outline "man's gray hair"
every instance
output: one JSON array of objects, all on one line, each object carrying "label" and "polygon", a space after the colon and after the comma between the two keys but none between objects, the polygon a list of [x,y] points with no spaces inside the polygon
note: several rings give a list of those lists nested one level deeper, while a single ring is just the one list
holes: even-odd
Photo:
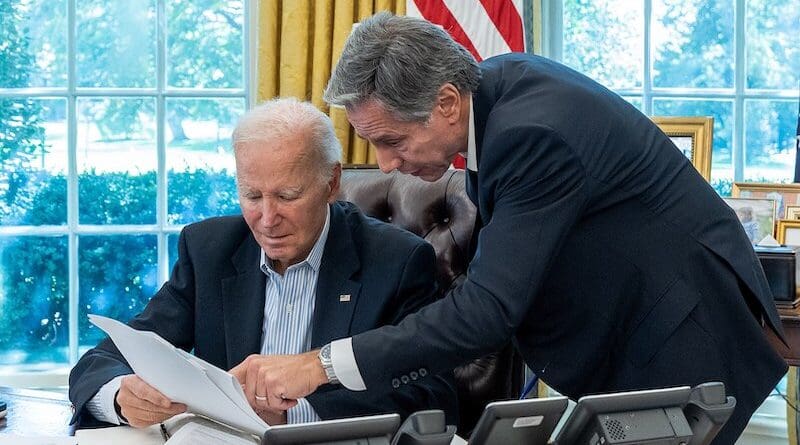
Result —
[{"label": "man's gray hair", "polygon": [[361,104],[370,99],[375,99],[397,118],[407,121],[426,121],[430,116],[440,87],[446,83],[452,83],[461,94],[470,94],[476,90],[480,79],[480,68],[470,53],[462,46],[457,43],[440,27],[424,20],[382,12],[364,20],[353,30],[346,43],[338,63],[323,97],[328,104],[349,107]]},{"label": "man's gray hair", "polygon": [[277,98],[266,101],[250,110],[240,118],[232,135],[232,145],[235,153],[243,143],[260,142],[264,143],[285,137],[301,133],[306,135],[312,159],[319,160],[320,171],[326,180],[332,178],[332,169],[336,164],[341,162],[341,146],[329,117],[309,102],[303,102],[293,98]]}]

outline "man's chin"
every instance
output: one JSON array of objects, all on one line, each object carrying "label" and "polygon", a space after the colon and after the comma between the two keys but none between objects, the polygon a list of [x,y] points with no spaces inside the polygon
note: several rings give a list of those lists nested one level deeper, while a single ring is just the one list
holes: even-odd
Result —
[{"label": "man's chin", "polygon": [[412,175],[421,179],[427,182],[435,182],[441,178],[447,170],[433,169],[425,169],[409,173],[408,174]]}]

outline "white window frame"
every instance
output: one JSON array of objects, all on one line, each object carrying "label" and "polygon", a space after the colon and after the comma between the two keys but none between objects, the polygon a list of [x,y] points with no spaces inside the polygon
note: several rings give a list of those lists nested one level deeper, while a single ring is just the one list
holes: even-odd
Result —
[{"label": "white window frame", "polygon": [[[166,0],[156,0],[156,72],[157,80],[155,88],[89,88],[77,86],[76,69],[76,14],[77,0],[67,0],[67,86],[55,88],[24,88],[0,89],[0,97],[11,98],[65,99],[67,104],[67,147],[68,151],[67,192],[67,225],[19,226],[0,226],[0,236],[68,236],[68,353],[69,367],[57,367],[34,373],[13,365],[0,366],[0,374],[6,386],[66,386],[68,371],[79,359],[79,270],[78,251],[79,236],[92,235],[156,235],[159,285],[168,279],[170,265],[167,239],[169,235],[178,234],[184,225],[169,224],[168,218],[165,116],[166,101],[171,98],[243,98],[248,109],[254,104],[253,92],[256,76],[255,69],[257,33],[257,1],[244,0],[243,45],[243,89],[209,89],[177,88],[167,85],[166,35],[167,29]],[[76,106],[78,99],[90,97],[142,97],[155,99],[157,127],[156,135],[157,165],[156,223],[144,225],[111,224],[107,225],[80,224],[78,212],[77,117]]]}]

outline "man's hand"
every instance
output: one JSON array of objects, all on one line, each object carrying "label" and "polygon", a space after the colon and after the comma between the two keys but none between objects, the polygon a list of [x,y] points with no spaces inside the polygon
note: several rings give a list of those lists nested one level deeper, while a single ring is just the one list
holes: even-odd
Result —
[{"label": "man's hand", "polygon": [[116,401],[120,408],[121,414],[132,427],[144,427],[162,422],[167,419],[185,411],[186,405],[172,402],[160,392],[135,375],[130,375],[122,378],[120,389],[116,396]]},{"label": "man's hand", "polygon": [[294,355],[273,355],[269,356],[253,354],[248,357],[241,363],[233,368],[229,372],[236,377],[243,386],[244,392],[251,406],[255,409],[269,409],[275,411],[285,411],[295,406],[298,398],[304,397],[315,391],[317,387],[329,382],[318,358],[318,350]]},{"label": "man's hand", "polygon": [[270,426],[277,425],[282,425],[287,423],[287,411],[275,411],[267,409],[255,409],[256,414]]}]

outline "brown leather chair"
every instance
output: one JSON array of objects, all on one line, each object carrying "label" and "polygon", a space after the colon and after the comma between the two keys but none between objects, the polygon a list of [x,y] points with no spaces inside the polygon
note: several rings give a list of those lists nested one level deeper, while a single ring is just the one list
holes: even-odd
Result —
[{"label": "brown leather chair", "polygon": [[[430,183],[414,177],[397,173],[384,174],[375,168],[344,168],[339,198],[355,203],[368,215],[399,226],[414,233],[428,241],[435,248],[437,259],[437,277],[442,294],[464,281],[471,256],[471,242],[475,226],[476,210],[465,191],[465,176],[463,171],[450,170],[438,181]],[[498,400],[516,399],[519,395],[524,377],[524,366],[520,356],[509,343],[503,350],[472,362],[456,369],[455,374],[458,389],[460,417],[458,432],[463,438],[468,436],[487,403]]]}]

